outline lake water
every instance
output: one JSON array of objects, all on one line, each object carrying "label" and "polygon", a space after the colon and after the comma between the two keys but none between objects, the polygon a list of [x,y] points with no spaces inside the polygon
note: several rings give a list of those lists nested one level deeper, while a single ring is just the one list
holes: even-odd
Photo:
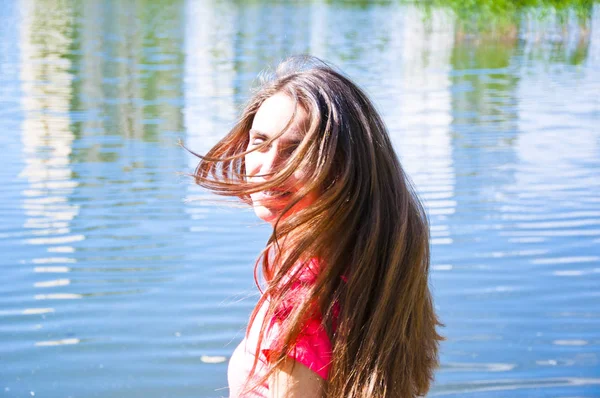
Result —
[{"label": "lake water", "polygon": [[227,397],[226,367],[230,355],[243,335],[247,318],[258,296],[251,274],[254,261],[270,232],[248,209],[215,204],[182,173],[192,172],[196,161],[176,144],[180,138],[192,149],[204,152],[231,127],[259,70],[293,53],[309,52],[339,65],[371,95],[386,120],[397,151],[426,205],[431,221],[432,249],[431,284],[447,341],[442,344],[440,368],[429,396],[468,397],[600,397],[600,5],[596,5],[584,31],[570,18],[563,28],[550,17],[542,21],[523,19],[516,37],[460,34],[457,21],[443,10],[435,9],[427,20],[416,7],[387,4],[360,7],[328,2],[291,4],[217,1],[160,2],[142,1],[9,1],[0,8],[0,146],[1,150],[0,189],[0,395],[11,397]]}]

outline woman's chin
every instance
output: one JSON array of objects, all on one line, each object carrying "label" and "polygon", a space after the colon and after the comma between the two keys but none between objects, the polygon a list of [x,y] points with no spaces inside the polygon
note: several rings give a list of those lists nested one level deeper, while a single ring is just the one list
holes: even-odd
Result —
[{"label": "woman's chin", "polygon": [[257,217],[264,221],[273,225],[274,225],[277,220],[279,214],[275,212],[268,208],[264,206],[254,206],[254,211]]}]

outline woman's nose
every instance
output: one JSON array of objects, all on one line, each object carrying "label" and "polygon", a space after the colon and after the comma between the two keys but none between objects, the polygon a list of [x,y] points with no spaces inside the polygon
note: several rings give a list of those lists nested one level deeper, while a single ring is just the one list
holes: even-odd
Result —
[{"label": "woman's nose", "polygon": [[272,145],[269,149],[264,155],[263,161],[261,167],[261,174],[265,176],[269,176],[277,172],[281,165],[285,160],[280,151],[277,145]]}]

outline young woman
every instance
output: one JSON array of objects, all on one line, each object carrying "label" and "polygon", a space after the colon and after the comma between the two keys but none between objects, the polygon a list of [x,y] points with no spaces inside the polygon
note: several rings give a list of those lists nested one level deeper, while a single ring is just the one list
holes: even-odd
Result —
[{"label": "young woman", "polygon": [[218,194],[237,197],[254,207],[256,215],[273,226],[273,232],[257,262],[264,279],[261,298],[251,316],[245,338],[232,355],[228,373],[231,397],[416,397],[428,391],[438,359],[439,326],[428,285],[429,257],[429,235],[426,216],[393,150],[385,125],[367,96],[345,76],[316,58],[301,55],[284,61],[262,85],[248,103],[235,127],[201,159],[195,173],[196,182]]}]

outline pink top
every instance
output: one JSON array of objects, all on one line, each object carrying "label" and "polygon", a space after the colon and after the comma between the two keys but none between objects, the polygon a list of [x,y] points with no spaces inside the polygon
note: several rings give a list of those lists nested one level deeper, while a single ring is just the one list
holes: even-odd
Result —
[{"label": "pink top", "polygon": [[[259,389],[243,396],[241,392],[249,375],[255,356],[255,349],[258,343],[259,332],[266,313],[268,303],[266,300],[259,310],[255,319],[245,337],[235,350],[230,360],[228,370],[228,381],[230,392],[230,398],[244,397],[268,397],[268,386],[265,382]],[[313,371],[327,381],[331,358],[331,343],[327,334],[321,323],[321,316],[315,315],[307,320],[295,344],[294,349],[289,356]],[[277,343],[280,336],[280,320],[290,312],[285,310],[278,312],[269,323],[269,327],[263,339],[257,365],[256,374],[259,378],[266,374],[270,353]],[[304,272],[300,277],[300,282],[291,288],[299,287],[304,284],[314,282],[315,276],[313,272]]]}]

